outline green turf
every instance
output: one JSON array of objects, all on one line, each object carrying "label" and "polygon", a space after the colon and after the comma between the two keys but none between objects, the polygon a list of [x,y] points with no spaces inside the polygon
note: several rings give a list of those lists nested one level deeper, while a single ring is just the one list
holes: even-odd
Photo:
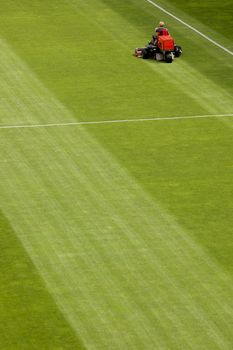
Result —
[{"label": "green turf", "polygon": [[[102,140],[115,154],[145,188],[150,193],[166,205],[176,216],[184,226],[188,228],[195,238],[205,246],[209,251],[231,274],[233,273],[232,256],[233,243],[231,238],[232,234],[232,194],[233,190],[231,178],[233,165],[232,160],[232,129],[224,125],[221,121],[215,120],[210,121],[205,120],[185,121],[176,122],[163,122],[149,123],[142,125],[126,125],[114,127],[114,137],[112,133],[113,129],[110,125],[98,128],[98,135]],[[136,148],[133,139],[141,140]],[[98,127],[93,126],[94,130]]]},{"label": "green turf", "polygon": [[1,266],[0,283],[0,336],[2,349],[37,349],[41,348],[46,349],[84,349],[62,314],[47,291],[44,282],[39,277],[30,259],[26,253],[6,218],[1,213],[0,218],[0,228],[1,236],[0,241],[1,251],[0,262]]},{"label": "green turf", "polygon": [[[0,300],[1,307],[0,322],[6,326],[1,329],[4,349],[45,348],[81,348],[83,343],[87,349],[204,349],[231,349],[233,344],[232,263],[232,118],[169,120],[139,123],[79,126],[27,129],[0,129],[1,167],[0,200],[1,218],[2,278]],[[232,113],[232,57],[142,0],[118,1],[114,0],[30,1],[6,1],[1,7],[0,36],[0,92],[1,98],[0,123],[4,125],[58,123],[81,120],[105,120]],[[230,25],[226,34],[219,31],[222,20],[226,21],[230,14],[225,11],[230,1],[223,1],[213,7],[213,3],[159,1],[163,6],[228,48],[232,48],[232,29]],[[145,44],[161,17],[165,20],[171,32],[184,49],[184,55],[171,65],[137,59],[132,56],[133,47]]]}]

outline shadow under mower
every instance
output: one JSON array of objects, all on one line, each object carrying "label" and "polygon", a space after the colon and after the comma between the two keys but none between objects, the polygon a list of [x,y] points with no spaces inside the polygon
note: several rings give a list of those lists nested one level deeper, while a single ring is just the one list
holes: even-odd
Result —
[{"label": "shadow under mower", "polygon": [[142,48],[136,48],[135,51],[135,56],[140,58],[147,59],[154,59],[158,61],[164,61],[168,63],[172,63],[174,59],[174,58],[179,57],[182,53],[182,48],[174,43],[174,39],[169,35],[161,35],[163,36],[159,36],[157,41],[157,45],[148,44],[146,47]]}]

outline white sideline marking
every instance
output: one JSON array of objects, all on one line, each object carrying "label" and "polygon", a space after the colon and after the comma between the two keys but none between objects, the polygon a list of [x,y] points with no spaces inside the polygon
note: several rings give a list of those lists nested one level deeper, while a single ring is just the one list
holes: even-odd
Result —
[{"label": "white sideline marking", "polygon": [[233,55],[233,52],[221,45],[217,42],[212,39],[195,28],[179,18],[174,15],[170,12],[164,9],[164,8],[150,0],[144,0],[146,1],[152,5],[156,7],[168,15],[184,25],[201,36],[215,45],[231,55]]},{"label": "white sideline marking", "polygon": [[86,125],[104,124],[125,123],[136,122],[153,121],[174,120],[192,119],[205,118],[214,118],[229,117],[233,117],[233,114],[217,114],[215,115],[204,115],[188,116],[160,117],[150,118],[128,119],[111,120],[93,121],[68,122],[60,123],[36,124],[14,125],[0,125],[0,129],[11,129],[30,128],[34,128],[55,127],[67,126]]}]

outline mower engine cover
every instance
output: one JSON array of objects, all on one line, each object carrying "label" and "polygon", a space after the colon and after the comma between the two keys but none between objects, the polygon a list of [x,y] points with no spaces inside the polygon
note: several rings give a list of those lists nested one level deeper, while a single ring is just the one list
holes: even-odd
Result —
[{"label": "mower engine cover", "polygon": [[162,35],[164,36],[159,36],[158,39],[158,46],[160,50],[165,51],[174,51],[174,39],[169,35]]}]

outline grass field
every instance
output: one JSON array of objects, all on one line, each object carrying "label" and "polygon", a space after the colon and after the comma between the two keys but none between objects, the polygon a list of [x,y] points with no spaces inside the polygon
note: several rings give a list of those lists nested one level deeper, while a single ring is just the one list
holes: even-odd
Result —
[{"label": "grass field", "polygon": [[[207,36],[202,36],[146,0],[9,0],[1,4],[0,19],[0,249],[0,349],[151,350],[231,350],[233,346],[233,217],[232,213],[233,201],[233,43],[233,0],[212,1],[154,0],[156,4]],[[183,48],[183,55],[171,64],[136,59],[132,54],[135,47],[145,45],[160,20],[164,20],[171,33]]]}]

